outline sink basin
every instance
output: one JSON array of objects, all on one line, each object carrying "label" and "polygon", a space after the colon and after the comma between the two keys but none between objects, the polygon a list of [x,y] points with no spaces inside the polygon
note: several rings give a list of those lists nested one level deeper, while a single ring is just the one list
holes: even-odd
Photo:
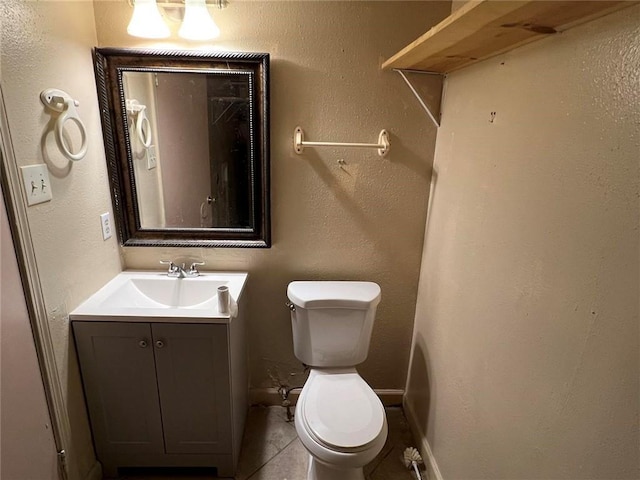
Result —
[{"label": "sink basin", "polygon": [[165,307],[206,308],[217,298],[217,287],[230,284],[227,280],[208,277],[186,278],[181,279],[166,277],[138,278],[130,278],[102,300],[102,305],[123,307],[134,306],[141,308],[161,308]]},{"label": "sink basin", "polygon": [[238,301],[247,278],[247,273],[217,272],[205,272],[196,277],[180,278],[168,277],[166,273],[127,271],[119,274],[70,314],[72,320],[98,319],[104,317],[118,317],[119,321],[124,318],[140,322],[140,317],[153,321],[168,320],[179,318],[202,319],[229,319],[229,314],[221,314],[218,310],[217,289],[221,286],[227,286],[232,299]]}]

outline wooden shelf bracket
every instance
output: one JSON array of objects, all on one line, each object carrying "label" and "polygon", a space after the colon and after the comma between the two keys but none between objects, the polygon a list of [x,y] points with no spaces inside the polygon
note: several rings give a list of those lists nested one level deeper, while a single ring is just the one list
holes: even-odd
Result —
[{"label": "wooden shelf bracket", "polygon": [[437,112],[434,114],[426,103],[422,98],[405,74],[405,72],[415,73],[429,75],[436,75],[444,77],[443,73],[415,70],[392,69],[400,75],[425,111],[436,127],[440,127],[440,122],[441,112],[439,107]]}]

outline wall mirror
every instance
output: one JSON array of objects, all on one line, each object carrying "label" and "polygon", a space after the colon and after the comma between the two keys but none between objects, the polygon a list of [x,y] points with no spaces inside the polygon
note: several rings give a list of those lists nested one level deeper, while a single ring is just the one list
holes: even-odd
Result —
[{"label": "wall mirror", "polygon": [[270,247],[269,177],[269,55],[262,53],[206,53],[190,51],[165,51],[95,48],[94,64],[116,224],[121,243],[127,246]]}]

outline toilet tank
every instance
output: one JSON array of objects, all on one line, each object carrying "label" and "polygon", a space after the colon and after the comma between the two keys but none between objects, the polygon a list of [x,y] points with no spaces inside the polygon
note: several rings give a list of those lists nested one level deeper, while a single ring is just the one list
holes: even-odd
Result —
[{"label": "toilet tank", "polygon": [[289,284],[287,291],[288,298],[295,309],[291,311],[294,351],[297,358],[305,364],[314,367],[351,367],[363,362],[367,358],[370,340],[377,306],[380,300],[380,288],[376,283],[370,282],[338,281],[297,281]]}]

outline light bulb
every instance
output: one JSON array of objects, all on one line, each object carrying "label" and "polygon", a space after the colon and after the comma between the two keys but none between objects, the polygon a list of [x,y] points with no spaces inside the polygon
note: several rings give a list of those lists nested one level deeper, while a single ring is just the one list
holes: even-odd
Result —
[{"label": "light bulb", "polygon": [[205,0],[185,0],[185,13],[178,35],[183,38],[190,40],[210,40],[219,36],[220,30],[210,15],[206,5]]},{"label": "light bulb", "polygon": [[133,36],[145,38],[167,38],[170,34],[170,30],[163,20],[155,0],[135,0],[133,14],[126,31]]}]

